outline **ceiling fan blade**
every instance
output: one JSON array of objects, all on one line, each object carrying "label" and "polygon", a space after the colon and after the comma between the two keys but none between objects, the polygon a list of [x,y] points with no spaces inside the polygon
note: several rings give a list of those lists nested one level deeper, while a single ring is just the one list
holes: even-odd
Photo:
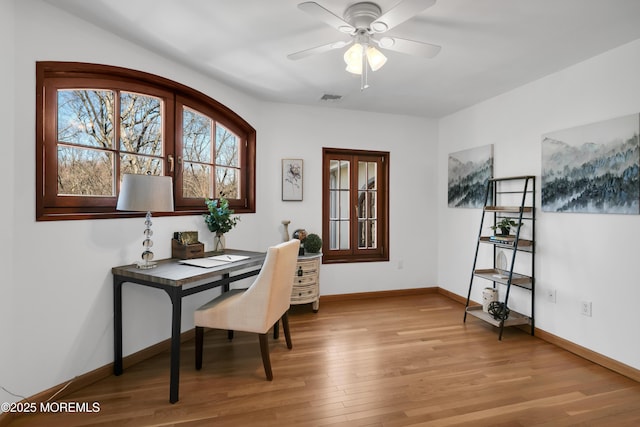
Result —
[{"label": "ceiling fan blade", "polygon": [[404,0],[388,11],[372,23],[370,27],[373,32],[380,33],[387,31],[411,18],[420,12],[432,6],[436,3],[436,0]]},{"label": "ceiling fan blade", "polygon": [[357,31],[352,25],[345,21],[340,17],[315,2],[305,2],[299,4],[298,8],[313,16],[331,26],[346,34],[353,34]]},{"label": "ceiling fan blade", "polygon": [[385,37],[376,42],[381,48],[399,52],[416,56],[421,56],[427,58],[431,58],[437,55],[441,51],[441,46],[422,42],[398,38]]},{"label": "ceiling fan blade", "polygon": [[336,49],[342,48],[352,43],[352,39],[351,41],[339,41],[327,44],[304,50],[287,55],[287,58],[291,60],[296,60],[304,58],[309,56],[318,54],[326,52],[331,50]]}]

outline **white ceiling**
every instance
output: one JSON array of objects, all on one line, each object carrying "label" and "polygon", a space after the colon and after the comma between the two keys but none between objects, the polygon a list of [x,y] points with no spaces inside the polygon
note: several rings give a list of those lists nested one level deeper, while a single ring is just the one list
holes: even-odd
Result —
[{"label": "white ceiling", "polygon": [[[492,97],[631,41],[640,38],[640,0],[439,0],[435,5],[389,31],[387,35],[422,41],[443,46],[436,58],[426,59],[385,50],[388,63],[369,77],[370,88],[361,92],[359,77],[345,72],[342,49],[295,61],[287,59],[288,54],[349,37],[297,8],[297,0],[47,0],[51,4],[157,53],[185,64],[231,86],[264,100],[287,103],[313,105],[439,118]],[[353,1],[335,0],[316,0],[320,5],[340,16]],[[400,0],[376,0],[383,13],[396,5]],[[342,95],[342,100],[335,102],[320,101],[324,94]]]}]

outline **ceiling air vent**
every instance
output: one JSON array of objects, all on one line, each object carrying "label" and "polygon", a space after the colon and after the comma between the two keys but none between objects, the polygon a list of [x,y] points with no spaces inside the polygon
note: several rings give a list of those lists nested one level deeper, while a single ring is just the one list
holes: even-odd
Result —
[{"label": "ceiling air vent", "polygon": [[325,94],[321,97],[321,101],[330,102],[336,102],[340,101],[342,97],[341,95],[329,94]]}]

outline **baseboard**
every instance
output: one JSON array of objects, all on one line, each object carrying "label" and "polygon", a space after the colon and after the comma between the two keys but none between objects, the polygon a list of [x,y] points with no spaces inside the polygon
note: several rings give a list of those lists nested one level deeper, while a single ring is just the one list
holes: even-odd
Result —
[{"label": "baseboard", "polygon": [[[535,330],[535,336],[547,342],[570,352],[599,365],[629,378],[640,383],[640,370],[634,368],[591,350],[581,346],[536,327]],[[438,288],[438,293],[462,304],[466,304],[466,298],[441,288]],[[528,333],[530,331],[528,326],[524,326],[520,329]],[[476,305],[477,303],[472,301],[470,305]]]},{"label": "baseboard", "polygon": [[[78,376],[62,384],[55,386],[23,400],[23,402],[30,402],[34,403],[46,402],[54,398],[61,399],[72,393],[98,381],[113,375],[113,364],[111,363],[94,370]],[[171,340],[167,339],[123,358],[123,368],[125,369],[161,353],[170,350],[171,344]],[[14,413],[2,413],[0,416],[0,427],[6,427],[17,418],[21,414]],[[181,342],[189,341],[195,337],[195,328],[181,333]]]},{"label": "baseboard", "polygon": [[430,287],[428,288],[418,288],[394,290],[357,293],[344,294],[328,295],[324,295],[320,297],[322,303],[331,302],[347,301],[356,300],[376,298],[396,297],[400,296],[421,295],[438,293],[438,287]]},{"label": "baseboard", "polygon": [[566,350],[583,358],[606,368],[629,378],[640,383],[640,370],[634,368],[591,350],[578,345],[572,342],[540,329],[536,327],[535,336],[541,339]]}]

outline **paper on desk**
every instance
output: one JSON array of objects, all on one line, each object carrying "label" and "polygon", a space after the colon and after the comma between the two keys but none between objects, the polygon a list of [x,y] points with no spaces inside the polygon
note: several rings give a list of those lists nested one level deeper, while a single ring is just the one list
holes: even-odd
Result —
[{"label": "paper on desk", "polygon": [[179,263],[189,265],[206,268],[211,268],[216,267],[227,264],[232,261],[226,260],[218,260],[210,258],[198,258],[194,259],[180,260]]},{"label": "paper on desk", "polygon": [[248,256],[234,255],[217,255],[219,256],[209,257],[209,259],[214,260],[227,262],[231,262],[243,260],[249,258]]}]

